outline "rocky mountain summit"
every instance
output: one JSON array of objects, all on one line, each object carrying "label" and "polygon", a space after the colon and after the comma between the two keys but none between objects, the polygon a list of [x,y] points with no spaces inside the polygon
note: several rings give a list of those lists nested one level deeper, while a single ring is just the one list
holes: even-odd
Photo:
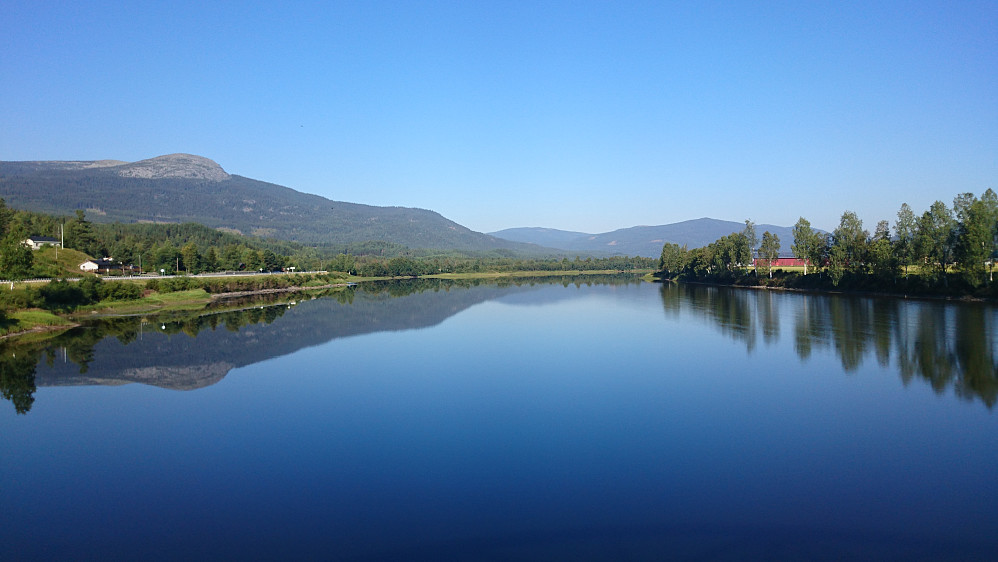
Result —
[{"label": "rocky mountain summit", "polygon": [[211,181],[224,181],[230,179],[230,175],[224,171],[222,167],[212,160],[204,157],[188,154],[179,153],[161,156],[128,164],[121,165],[117,171],[121,177],[152,179],[174,178],[197,179]]}]

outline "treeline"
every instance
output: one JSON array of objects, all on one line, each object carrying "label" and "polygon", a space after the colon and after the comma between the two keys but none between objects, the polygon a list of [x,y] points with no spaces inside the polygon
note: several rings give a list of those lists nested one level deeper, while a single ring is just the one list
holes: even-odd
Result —
[{"label": "treeline", "polygon": [[440,250],[413,250],[402,245],[383,241],[370,241],[345,245],[331,244],[306,245],[301,243],[246,236],[193,223],[175,224],[107,224],[90,222],[80,209],[71,218],[10,209],[0,200],[0,278],[15,279],[46,275],[33,265],[33,255],[20,243],[29,236],[45,236],[64,240],[65,248],[77,250],[93,257],[109,257],[120,263],[143,271],[188,274],[225,271],[327,270],[365,276],[385,276],[404,277],[440,273],[461,273],[527,271],[576,271],[654,269],[658,260],[640,257],[574,258],[522,258],[508,249],[498,249],[482,252],[467,252]]},{"label": "treeline", "polygon": [[470,273],[491,272],[502,273],[520,271],[630,271],[638,269],[655,269],[658,260],[653,258],[617,256],[613,257],[600,258],[550,259],[484,258],[421,258],[397,257],[386,260],[366,258],[358,260],[355,269],[356,274],[366,277],[410,277],[446,273]]},{"label": "treeline", "polygon": [[42,285],[29,285],[12,290],[0,290],[0,323],[7,321],[3,312],[8,309],[22,309],[37,308],[59,312],[70,312],[82,307],[104,302],[137,300],[147,292],[167,293],[201,289],[212,294],[229,293],[330,285],[343,280],[334,274],[284,274],[267,276],[228,278],[198,278],[183,276],[161,279],[151,279],[144,282],[114,281],[103,281],[100,277],[87,276],[77,281],[58,279]]},{"label": "treeline", "polygon": [[[750,220],[742,232],[730,234],[704,247],[691,249],[670,243],[664,245],[659,262],[659,274],[665,278],[737,283],[747,283],[750,275],[761,284],[812,288],[835,287],[877,290],[993,295],[993,262],[998,253],[998,195],[989,188],[979,198],[971,193],[958,194],[951,207],[938,200],[920,215],[916,215],[907,203],[902,204],[893,226],[886,220],[878,221],[872,236],[854,212],[846,211],[832,234],[815,230],[802,216],[793,228],[792,255],[804,264],[803,275],[780,271],[775,281],[758,281],[759,272],[772,278],[774,263],[780,255],[782,244],[776,235],[764,232],[761,243]],[[760,271],[746,270],[752,264],[758,264]]]}]

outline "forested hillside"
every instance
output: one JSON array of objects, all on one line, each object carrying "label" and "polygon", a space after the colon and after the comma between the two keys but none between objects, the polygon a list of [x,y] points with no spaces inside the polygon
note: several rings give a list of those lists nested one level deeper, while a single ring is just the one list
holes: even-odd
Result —
[{"label": "forested hillside", "polygon": [[214,228],[222,228],[245,234],[291,241],[345,245],[374,241],[402,245],[411,249],[424,248],[475,251],[505,249],[538,254],[537,248],[475,232],[432,211],[412,208],[372,206],[331,200],[319,196],[299,192],[287,187],[228,174],[210,159],[189,155],[171,155],[129,164],[112,161],[78,162],[0,162],[0,194],[12,207],[51,214],[68,215],[81,208],[95,222],[199,223]]}]

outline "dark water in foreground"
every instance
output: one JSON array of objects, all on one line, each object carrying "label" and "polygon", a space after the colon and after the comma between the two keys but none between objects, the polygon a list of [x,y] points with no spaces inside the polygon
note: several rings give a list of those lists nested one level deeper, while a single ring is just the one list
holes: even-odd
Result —
[{"label": "dark water in foreground", "polygon": [[631,284],[458,286],[385,286],[317,300],[215,313],[201,318],[121,319],[69,334],[48,345],[0,349],[5,400],[0,400],[0,541],[3,559],[195,559],[492,560],[997,559],[998,545],[997,309],[991,306],[768,293],[734,289]]}]

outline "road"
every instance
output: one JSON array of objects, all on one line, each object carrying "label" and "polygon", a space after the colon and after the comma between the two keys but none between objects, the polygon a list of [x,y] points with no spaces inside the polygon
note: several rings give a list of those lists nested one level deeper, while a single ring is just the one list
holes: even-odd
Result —
[{"label": "road", "polygon": [[[202,278],[235,277],[250,277],[266,275],[305,274],[328,274],[326,270],[320,271],[272,272],[235,272],[205,273],[193,275],[150,275],[146,274],[140,275],[99,275],[97,276],[104,281],[146,280],[155,279],[170,279],[179,277]],[[53,280],[52,278],[39,278],[17,281],[14,283],[47,283]],[[0,284],[11,284],[11,280],[0,280]],[[67,281],[78,281],[82,278],[66,278]]]}]

